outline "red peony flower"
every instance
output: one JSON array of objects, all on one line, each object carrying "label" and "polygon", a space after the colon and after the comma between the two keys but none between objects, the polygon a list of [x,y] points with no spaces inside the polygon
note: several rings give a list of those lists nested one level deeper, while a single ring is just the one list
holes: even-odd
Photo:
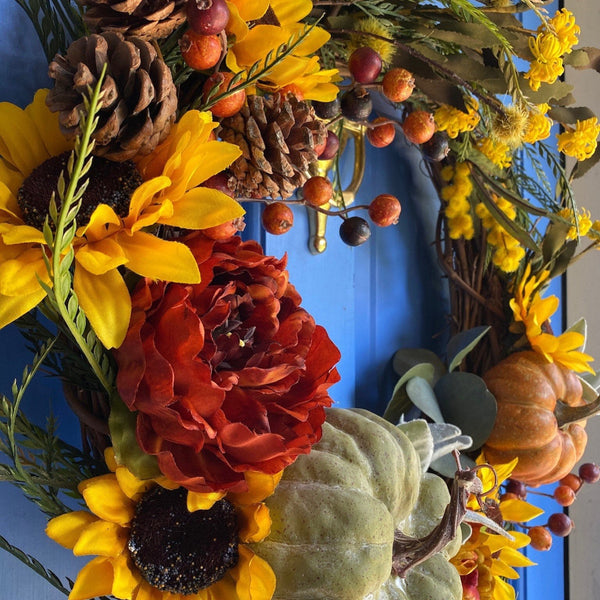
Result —
[{"label": "red peony flower", "polygon": [[118,366],[117,387],[128,408],[137,412],[137,439],[144,452],[157,456],[161,471],[169,478],[193,491],[244,490],[244,471],[251,470],[272,474],[279,472],[320,439],[325,407],[333,403],[326,390],[340,378],[335,366],[341,355],[326,333],[300,305],[302,299],[288,280],[285,260],[264,255],[260,244],[235,237],[223,242],[216,242],[196,233],[185,241],[197,259],[203,281],[190,285],[142,280],[133,294],[131,322],[124,343],[115,353]]}]

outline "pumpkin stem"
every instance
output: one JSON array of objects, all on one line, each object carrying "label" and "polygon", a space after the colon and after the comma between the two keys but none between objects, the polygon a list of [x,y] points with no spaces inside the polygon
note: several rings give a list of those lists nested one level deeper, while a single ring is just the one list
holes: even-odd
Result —
[{"label": "pumpkin stem", "polygon": [[467,503],[470,493],[481,494],[483,486],[472,469],[464,469],[459,468],[455,475],[451,490],[451,497],[440,522],[428,535],[422,538],[415,538],[408,536],[397,530],[394,536],[392,567],[392,574],[404,578],[410,569],[438,553],[456,536],[457,530],[467,511]]},{"label": "pumpkin stem", "polygon": [[600,395],[593,402],[580,406],[570,406],[559,400],[556,404],[554,413],[559,427],[585,419],[594,415],[600,413]]}]

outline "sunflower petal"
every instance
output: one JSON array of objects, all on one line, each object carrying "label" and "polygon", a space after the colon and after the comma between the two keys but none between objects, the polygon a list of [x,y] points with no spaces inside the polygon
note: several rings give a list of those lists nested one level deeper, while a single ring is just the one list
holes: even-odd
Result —
[{"label": "sunflower petal", "polygon": [[254,471],[245,471],[244,476],[249,489],[245,492],[235,493],[228,494],[233,500],[236,505],[241,504],[254,504],[262,501],[273,493],[283,474],[283,470],[273,475]]},{"label": "sunflower petal", "polygon": [[188,189],[196,187],[214,175],[222,171],[233,163],[243,153],[237,145],[222,141],[209,141],[202,145],[202,155],[199,157],[201,162],[195,170],[193,176],[188,183]]},{"label": "sunflower petal", "polygon": [[114,558],[120,555],[124,549],[128,539],[128,531],[115,523],[113,523],[100,519],[89,524],[81,533],[77,542],[73,548],[73,554],[77,556],[90,555],[104,556]]},{"label": "sunflower petal", "polygon": [[31,294],[20,296],[4,296],[0,295],[0,328],[1,328],[13,322],[18,318],[28,312],[39,304],[46,297],[46,292],[39,286],[39,290]]},{"label": "sunflower petal", "polygon": [[113,238],[107,238],[102,240],[81,246],[76,252],[76,260],[85,270],[94,275],[101,275],[126,263],[127,259],[120,245]]},{"label": "sunflower petal", "polygon": [[514,587],[507,582],[503,580],[499,577],[494,577],[494,585],[493,596],[494,600],[516,600],[516,593]]},{"label": "sunflower petal", "polygon": [[133,572],[129,566],[128,553],[124,553],[112,561],[114,575],[113,577],[112,594],[118,598],[132,598],[135,590],[140,584],[142,579],[141,574],[137,571]]},{"label": "sunflower petal", "polygon": [[517,550],[512,548],[505,548],[500,551],[499,558],[500,560],[513,567],[520,567],[533,566],[537,564],[531,560],[523,554]]},{"label": "sunflower petal", "polygon": [[0,294],[8,296],[17,296],[34,294],[38,293],[41,288],[38,278],[45,282],[49,282],[46,266],[44,262],[42,252],[39,247],[33,247],[29,248],[25,247],[18,257],[11,260],[6,260],[0,264]]},{"label": "sunflower petal", "polygon": [[225,497],[226,492],[213,492],[205,493],[188,491],[187,498],[187,508],[189,512],[194,512],[198,510],[208,510],[218,501]]},{"label": "sunflower petal", "polygon": [[519,575],[517,571],[507,564],[502,561],[503,560],[495,559],[491,568],[491,572],[496,576],[497,576],[509,579],[518,579]]},{"label": "sunflower petal", "polygon": [[239,545],[239,561],[237,567],[231,570],[231,573],[236,582],[236,590],[239,600],[270,600],[274,594],[276,580],[274,572],[268,563],[263,559],[256,555],[247,546]]},{"label": "sunflower petal", "polygon": [[118,466],[115,471],[115,475],[117,479],[119,486],[125,495],[130,499],[135,502],[139,501],[140,497],[151,488],[155,486],[154,480],[140,480],[127,468],[123,466]]},{"label": "sunflower petal", "polygon": [[64,514],[54,518],[49,521],[46,528],[46,533],[52,540],[69,549],[73,549],[83,531],[93,522],[98,521],[98,517],[87,511],[76,511]]},{"label": "sunflower petal", "polygon": [[119,486],[115,474],[110,474],[98,476],[81,482],[78,488],[90,510],[101,519],[120,525],[127,525],[133,518],[135,510],[135,505],[123,492]]},{"label": "sunflower petal", "polygon": [[40,89],[35,94],[33,102],[25,108],[25,112],[34,123],[42,139],[49,157],[56,156],[73,149],[73,141],[67,140],[60,130],[58,114],[50,111],[46,105],[47,89]]},{"label": "sunflower petal", "polygon": [[263,502],[258,504],[237,506],[238,517],[240,525],[239,534],[240,540],[244,543],[252,543],[261,541],[267,537],[270,533],[272,524],[269,509]]},{"label": "sunflower petal", "polygon": [[143,210],[149,206],[157,194],[166,189],[172,184],[171,179],[165,176],[157,176],[141,184],[133,193],[130,202],[129,214],[125,222],[136,220]]},{"label": "sunflower petal", "polygon": [[509,499],[500,502],[500,508],[503,520],[514,522],[526,522],[537,517],[544,513],[542,509],[527,502],[519,499]]},{"label": "sunflower petal", "polygon": [[106,238],[112,229],[109,225],[118,226],[121,224],[121,220],[112,207],[105,204],[100,204],[95,209],[86,225],[78,229],[77,234],[79,237],[85,236],[89,242],[94,242]]},{"label": "sunflower petal", "polygon": [[38,166],[50,157],[46,149],[41,136],[35,124],[25,111],[8,102],[1,102],[0,107],[0,155],[26,177]]},{"label": "sunflower petal", "polygon": [[311,0],[271,0],[270,5],[276,15],[279,22],[282,26],[290,25],[301,20],[307,15],[309,14],[313,7]]},{"label": "sunflower petal", "polygon": [[17,225],[6,229],[6,230],[2,235],[3,242],[8,245],[13,245],[27,243],[31,243],[45,245],[45,239],[43,234],[39,229],[26,225]]},{"label": "sunflower petal", "polygon": [[239,203],[219,190],[199,187],[188,191],[183,197],[174,204],[174,213],[171,218],[161,219],[160,223],[172,226],[197,230],[215,226],[242,216],[246,213]]},{"label": "sunflower petal", "polygon": [[128,289],[118,271],[113,270],[101,275],[93,275],[87,271],[80,265],[76,265],[73,283],[74,289],[82,309],[99,339],[107,349],[120,346],[126,334],[131,314],[131,301]]},{"label": "sunflower petal", "polygon": [[185,245],[179,242],[160,239],[153,235],[140,231],[131,236],[124,234],[119,235],[119,242],[128,260],[127,267],[142,276],[174,282],[183,283],[199,283],[200,275],[197,263],[190,249]]},{"label": "sunflower petal", "polygon": [[112,589],[114,574],[113,568],[110,559],[103,557],[97,557],[82,568],[77,577],[69,596],[69,600],[88,600],[95,597],[108,595],[112,593]]}]

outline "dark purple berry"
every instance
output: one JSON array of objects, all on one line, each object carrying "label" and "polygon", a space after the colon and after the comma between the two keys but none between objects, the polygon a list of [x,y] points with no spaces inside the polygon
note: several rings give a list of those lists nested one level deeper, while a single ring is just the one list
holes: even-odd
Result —
[{"label": "dark purple berry", "polygon": [[516,480],[512,479],[508,479],[505,484],[505,491],[509,493],[513,493],[514,494],[521,499],[525,499],[527,495],[527,491],[526,486],[523,482]]},{"label": "dark purple berry", "polygon": [[345,244],[352,246],[359,246],[368,240],[371,234],[370,228],[368,223],[365,219],[355,216],[343,220],[339,230],[340,237]]},{"label": "dark purple berry", "polygon": [[436,132],[429,141],[421,145],[421,149],[425,158],[432,162],[439,162],[446,158],[449,152],[449,143],[447,134],[444,132]]},{"label": "dark purple berry", "polygon": [[352,76],[356,82],[365,84],[374,82],[380,74],[382,66],[382,61],[380,55],[370,47],[366,46],[359,48],[352,52],[348,61],[348,67]]},{"label": "dark purple berry", "polygon": [[368,91],[364,87],[357,86],[345,92],[341,98],[341,108],[343,116],[348,119],[354,121],[362,121],[367,120],[372,110],[372,100]]},{"label": "dark purple berry", "polygon": [[554,534],[560,537],[566,537],[572,530],[574,525],[572,520],[564,513],[555,513],[549,516],[548,523],[548,529]]},{"label": "dark purple berry", "polygon": [[322,119],[330,119],[334,118],[340,114],[341,110],[341,105],[340,101],[339,96],[332,101],[328,102],[312,101],[312,105],[316,115]]},{"label": "dark purple berry", "polygon": [[328,160],[334,157],[337,153],[339,148],[340,142],[338,136],[332,131],[328,131],[326,140],[325,147],[322,152],[318,155],[319,160]]},{"label": "dark purple berry", "polygon": [[587,483],[597,483],[600,479],[600,467],[593,463],[583,463],[579,468],[579,475],[582,480]]},{"label": "dark purple berry", "polygon": [[230,12],[225,0],[188,0],[186,7],[186,13],[189,26],[198,34],[203,35],[211,35],[218,34],[223,31],[229,20]]}]

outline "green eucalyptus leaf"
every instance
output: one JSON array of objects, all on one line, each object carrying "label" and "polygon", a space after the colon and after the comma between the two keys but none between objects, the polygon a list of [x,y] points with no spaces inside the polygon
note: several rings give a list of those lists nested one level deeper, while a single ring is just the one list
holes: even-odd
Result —
[{"label": "green eucalyptus leaf", "polygon": [[595,116],[594,112],[589,107],[553,107],[548,112],[548,116],[554,120],[561,123],[568,123],[570,124],[589,119]]},{"label": "green eucalyptus leaf", "polygon": [[417,376],[410,379],[406,385],[406,392],[412,403],[435,422],[439,423],[443,423],[444,419],[434,392],[433,388],[429,382],[423,378]]},{"label": "green eucalyptus leaf", "polygon": [[434,390],[437,401],[445,422],[451,423],[459,427],[464,434],[470,436],[473,440],[473,449],[480,448],[490,435],[495,421],[497,409],[495,398],[487,388],[483,380],[475,374],[458,372],[453,372],[444,376],[436,383]]},{"label": "green eucalyptus leaf", "polygon": [[[431,463],[430,468],[432,470],[447,478],[453,478],[457,470],[457,465],[453,455],[447,454]],[[467,456],[461,454],[461,462],[462,468],[472,468],[476,466],[475,462]]]},{"label": "green eucalyptus leaf", "polygon": [[581,177],[584,175],[594,166],[600,161],[600,146],[598,146],[594,152],[591,157],[582,161],[577,161],[571,172],[571,178],[576,179]]},{"label": "green eucalyptus leaf", "polygon": [[597,391],[600,389],[600,370],[599,372],[593,373],[586,372],[579,375],[579,378],[584,381],[591,386]]},{"label": "green eucalyptus leaf", "polygon": [[564,246],[554,260],[550,272],[549,279],[553,279],[553,278],[563,274],[569,266],[577,248],[578,244],[578,240],[569,240]]},{"label": "green eucalyptus leaf", "polygon": [[594,402],[598,397],[598,392],[595,386],[587,380],[580,376],[579,375],[580,384],[581,382],[583,392],[581,397],[588,403]]},{"label": "green eucalyptus leaf", "polygon": [[433,381],[435,370],[433,365],[429,363],[420,363],[406,370],[395,386],[390,400],[383,415],[383,418],[394,424],[398,423],[403,415],[411,408],[412,403],[406,391],[406,383],[413,377],[420,376],[429,381]]},{"label": "green eucalyptus leaf", "polygon": [[447,348],[448,371],[451,372],[458,367],[467,355],[479,342],[489,330],[490,326],[480,326],[461,332],[451,338],[448,343]]},{"label": "green eucalyptus leaf", "polygon": [[544,263],[550,263],[554,257],[564,246],[569,231],[571,226],[565,223],[553,222],[547,228],[542,241],[542,254]]},{"label": "green eucalyptus leaf", "polygon": [[115,394],[111,400],[111,407],[109,419],[109,427],[111,439],[117,462],[127,467],[138,479],[150,479],[161,475],[156,457],[143,452],[136,439],[136,427],[137,413],[130,411],[122,400]]},{"label": "green eucalyptus leaf", "polygon": [[430,428],[424,419],[416,419],[407,422],[399,423],[397,426],[403,433],[407,435],[418,454],[421,464],[421,469],[424,474],[427,470],[431,462],[434,450],[434,440]]},{"label": "green eucalyptus leaf", "polygon": [[433,440],[433,451],[432,462],[440,458],[445,455],[450,454],[455,450],[461,451],[469,449],[472,445],[472,439],[468,436],[463,434],[457,426],[450,423],[430,423],[429,426]]},{"label": "green eucalyptus leaf", "polygon": [[[428,379],[432,384],[438,378],[446,372],[446,367],[439,357],[433,352],[429,350],[420,348],[414,349],[400,349],[394,355],[392,364],[394,371],[399,377],[404,378],[405,374],[411,369],[416,366],[424,364],[430,364],[433,368],[433,373],[432,378]],[[420,375],[425,377],[425,375],[415,372],[414,375]]]}]

